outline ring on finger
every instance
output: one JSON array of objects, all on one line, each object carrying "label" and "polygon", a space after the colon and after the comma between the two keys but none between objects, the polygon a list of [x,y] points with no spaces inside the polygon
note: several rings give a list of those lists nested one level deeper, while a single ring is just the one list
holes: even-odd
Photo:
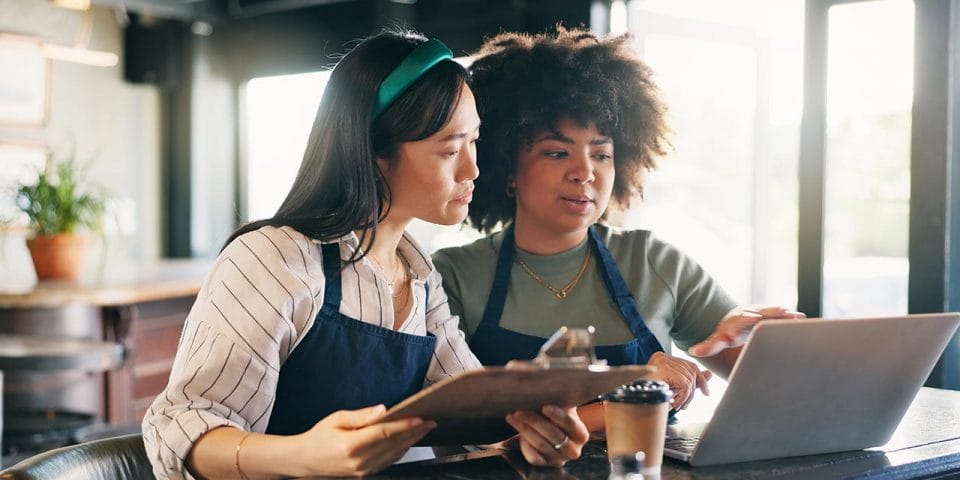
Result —
[{"label": "ring on finger", "polygon": [[556,451],[560,451],[569,441],[569,436],[565,435],[562,441],[558,443],[553,445],[553,447]]}]

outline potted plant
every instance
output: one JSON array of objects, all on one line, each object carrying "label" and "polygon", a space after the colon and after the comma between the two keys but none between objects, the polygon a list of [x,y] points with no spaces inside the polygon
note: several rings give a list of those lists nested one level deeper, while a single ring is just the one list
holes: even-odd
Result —
[{"label": "potted plant", "polygon": [[73,160],[57,162],[50,160],[38,174],[36,183],[22,184],[17,187],[16,206],[26,214],[33,236],[27,243],[38,278],[71,278],[76,276],[82,266],[89,240],[88,231],[101,230],[104,208],[104,199],[102,195],[86,189],[81,184],[81,168]]}]

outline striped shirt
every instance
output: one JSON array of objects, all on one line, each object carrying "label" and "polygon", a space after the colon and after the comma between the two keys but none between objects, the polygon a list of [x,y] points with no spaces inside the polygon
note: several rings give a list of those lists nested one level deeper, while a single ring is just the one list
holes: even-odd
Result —
[{"label": "striped shirt", "polygon": [[[322,303],[325,283],[319,241],[310,239],[290,227],[264,227],[238,237],[225,248],[205,280],[184,325],[168,385],[154,401],[143,420],[144,442],[157,478],[192,478],[183,463],[195,440],[204,433],[221,425],[264,433],[270,418],[281,366],[313,324]],[[426,375],[425,386],[457,373],[482,367],[467,345],[458,325],[458,317],[451,315],[440,277],[424,251],[405,233],[398,250],[407,259],[413,273],[411,281],[414,305],[397,331],[418,335],[433,334],[437,339],[434,354]],[[387,283],[366,259],[348,266],[342,273],[342,298],[340,314],[388,329],[394,325],[393,306]],[[355,234],[338,239],[341,259],[347,259],[359,245]]]}]

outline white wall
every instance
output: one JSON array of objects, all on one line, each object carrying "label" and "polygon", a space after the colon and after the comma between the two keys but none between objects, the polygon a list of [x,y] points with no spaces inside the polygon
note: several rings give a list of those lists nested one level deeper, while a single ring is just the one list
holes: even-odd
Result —
[{"label": "white wall", "polygon": [[[0,141],[37,141],[45,143],[56,155],[73,151],[79,160],[92,160],[89,177],[112,194],[118,221],[108,225],[107,265],[138,261],[158,260],[160,253],[160,95],[156,87],[130,84],[123,81],[122,58],[122,29],[113,10],[94,7],[92,32],[88,48],[117,53],[122,63],[113,67],[96,67],[60,61],[51,62],[49,114],[44,126],[34,128],[0,128]],[[82,23],[82,13],[56,8],[50,2],[35,0],[0,0],[0,31],[36,37],[44,41],[69,45],[77,41]],[[85,275],[95,274],[104,250],[100,244],[90,252]],[[7,246],[7,258],[1,259],[7,266],[20,263],[10,253],[26,255],[26,250]],[[0,267],[0,281],[12,273]]]}]

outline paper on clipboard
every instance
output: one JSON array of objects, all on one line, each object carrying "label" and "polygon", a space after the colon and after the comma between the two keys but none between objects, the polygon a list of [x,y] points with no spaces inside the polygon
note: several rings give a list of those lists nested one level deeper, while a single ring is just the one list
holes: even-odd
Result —
[{"label": "paper on clipboard", "polygon": [[506,414],[518,410],[538,410],[542,405],[551,404],[568,407],[584,404],[619,386],[647,376],[654,371],[654,367],[631,365],[618,367],[596,366],[581,369],[563,368],[556,369],[491,367],[467,372],[441,381],[411,396],[389,409],[379,422],[411,417],[417,417],[438,422],[438,426],[419,443],[422,445],[454,445],[495,443],[511,436],[516,433],[505,421]]}]

